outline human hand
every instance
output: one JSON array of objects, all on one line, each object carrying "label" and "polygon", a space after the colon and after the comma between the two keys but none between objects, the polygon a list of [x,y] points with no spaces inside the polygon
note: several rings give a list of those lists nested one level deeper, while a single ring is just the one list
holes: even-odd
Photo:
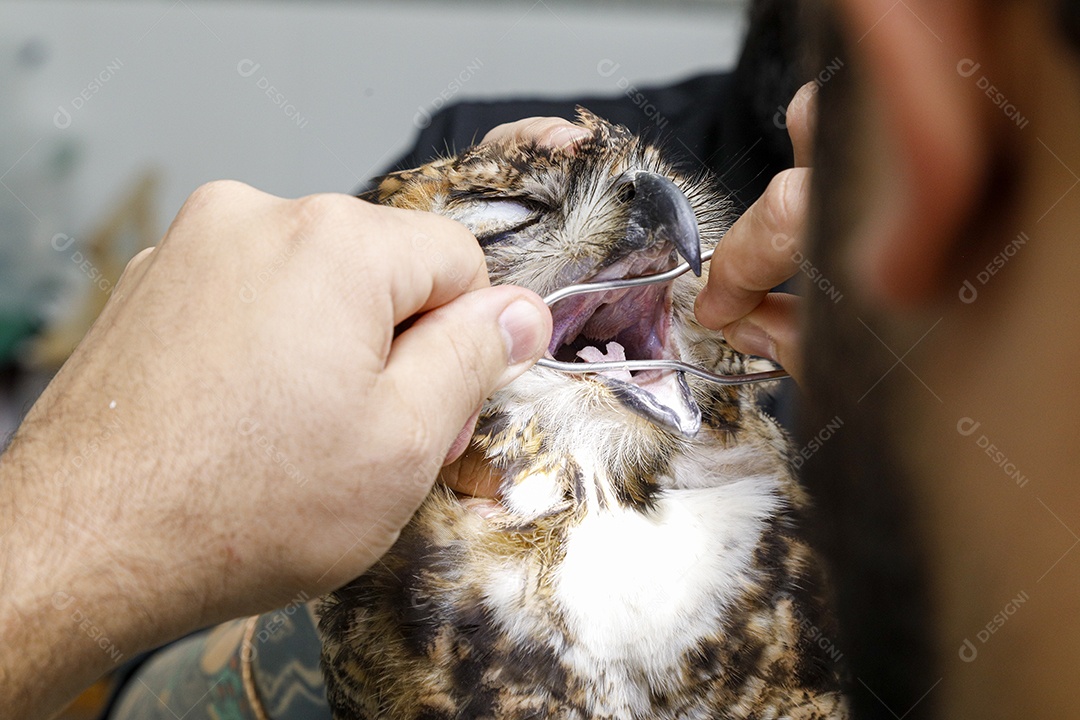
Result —
[{"label": "human hand", "polygon": [[[531,143],[554,150],[573,152],[573,146],[591,135],[590,131],[565,119],[557,117],[531,117],[499,125],[489,131],[482,139],[480,144],[497,143]],[[475,416],[459,437],[454,447],[461,451],[453,454],[456,461],[449,464],[440,477],[441,481],[459,493],[478,497],[491,498],[497,496],[502,479],[498,473],[493,472],[481,453],[468,450],[468,444],[475,421]]]},{"label": "human hand", "polygon": [[[127,655],[195,628],[323,594],[364,572],[389,547],[431,487],[455,436],[487,395],[525,371],[543,354],[550,335],[550,314],[539,297],[522,287],[489,287],[482,251],[463,226],[436,215],[378,207],[347,196],[321,195],[295,200],[278,199],[235,182],[206,185],[190,197],[159,246],[131,261],[100,317],[26,418],[0,465],[0,568],[5,588],[0,625],[9,647],[41,645],[39,658],[24,649],[19,659],[0,657],[0,678],[35,671],[78,687],[81,672],[101,660],[92,640],[71,630],[69,599]],[[63,643],[48,633],[59,622]]]},{"label": "human hand", "polygon": [[699,322],[710,329],[721,330],[729,344],[739,351],[772,359],[780,364],[798,381],[801,374],[799,333],[797,317],[800,299],[794,295],[769,291],[799,272],[808,203],[813,126],[816,103],[816,85],[809,83],[801,88],[790,103],[787,114],[787,125],[794,149],[796,167],[779,173],[760,197],[734,224],[721,240],[710,263],[708,282],[696,301],[695,311]]},{"label": "human hand", "polygon": [[[699,320],[707,327],[724,330],[726,339],[738,350],[774,359],[795,376],[799,377],[796,315],[798,298],[794,295],[767,292],[797,272],[796,253],[801,247],[808,188],[813,113],[816,87],[811,83],[800,89],[788,107],[787,121],[795,152],[796,168],[780,173],[759,200],[735,224],[723,238],[711,262],[708,285],[698,298],[696,309]],[[559,117],[531,117],[494,127],[480,142],[530,142],[556,150],[572,151],[574,145],[592,134],[584,128]],[[481,457],[468,452],[448,468],[443,479],[460,491],[483,497],[495,497],[501,479],[486,466]]]},{"label": "human hand", "polygon": [[[740,351],[769,358],[781,364],[797,379],[801,373],[797,317],[799,300],[796,295],[769,292],[773,288],[796,274],[803,251],[803,238],[808,201],[813,122],[816,104],[816,85],[809,83],[799,90],[788,107],[787,125],[795,153],[795,167],[778,174],[761,197],[734,224],[719,244],[710,264],[708,284],[698,297],[695,309],[698,320],[708,328],[722,331],[728,342]],[[589,135],[588,131],[562,118],[550,117],[532,117],[495,127],[481,142],[530,141],[556,149],[568,148]]]},{"label": "human hand", "polygon": [[481,144],[506,142],[531,143],[554,150],[566,150],[593,134],[590,131],[563,118],[557,117],[530,117],[496,126],[482,138]]}]

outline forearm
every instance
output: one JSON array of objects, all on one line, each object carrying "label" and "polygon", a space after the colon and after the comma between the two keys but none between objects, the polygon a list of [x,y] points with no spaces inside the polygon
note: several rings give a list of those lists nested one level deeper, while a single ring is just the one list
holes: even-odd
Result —
[{"label": "forearm", "polygon": [[[101,508],[83,508],[77,513],[67,513],[71,484],[89,481],[87,477],[60,474],[63,450],[35,447],[31,440],[20,438],[0,459],[0,580],[3,590],[0,600],[0,706],[5,716],[33,718],[50,717],[99,676],[136,653],[178,634],[184,618],[163,621],[161,614],[148,611],[158,603],[138,577],[160,579],[160,568],[147,567],[132,553],[117,552],[118,537],[109,537],[107,513]],[[182,602],[171,607],[182,610]]]},{"label": "forearm", "polygon": [[[378,208],[351,197],[328,195],[284,201],[234,182],[208,184],[191,197],[158,247],[130,262],[99,318],[32,410],[0,466],[0,715],[39,718],[57,710],[82,687],[126,657],[197,628],[326,593],[362,573],[386,551],[427,493],[455,437],[484,398],[522,373],[545,351],[551,332],[550,315],[539,296],[517,287],[489,288],[481,247],[463,225],[426,213]],[[250,296],[256,274],[270,266],[274,274]],[[418,367],[424,368],[425,384],[414,383]]]}]

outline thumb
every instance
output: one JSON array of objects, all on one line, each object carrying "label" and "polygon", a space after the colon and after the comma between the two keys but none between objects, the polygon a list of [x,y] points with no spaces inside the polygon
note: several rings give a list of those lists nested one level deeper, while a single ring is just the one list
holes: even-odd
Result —
[{"label": "thumb", "polygon": [[756,308],[739,320],[724,327],[722,331],[725,339],[732,347],[741,352],[766,358],[780,364],[796,381],[801,383],[802,375],[799,325],[800,297],[783,293],[769,293]]},{"label": "thumb", "polygon": [[394,389],[394,401],[410,404],[426,418],[433,450],[445,453],[464,425],[487,397],[528,370],[545,353],[552,331],[551,314],[541,298],[531,291],[516,286],[500,286],[480,289],[461,295],[450,302],[421,316],[404,332],[395,339],[383,373]]}]

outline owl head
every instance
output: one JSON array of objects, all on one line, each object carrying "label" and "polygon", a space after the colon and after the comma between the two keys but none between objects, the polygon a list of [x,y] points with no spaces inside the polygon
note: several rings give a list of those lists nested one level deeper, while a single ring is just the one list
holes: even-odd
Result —
[{"label": "owl head", "polygon": [[[492,283],[522,285],[544,296],[571,284],[641,276],[669,270],[684,259],[701,272],[701,250],[715,246],[734,218],[731,204],[706,173],[684,173],[664,159],[661,149],[579,107],[578,121],[593,134],[570,149],[554,150],[515,141],[484,144],[419,168],[386,176],[366,198],[382,204],[434,212],[461,222],[473,233],[484,250]],[[669,370],[572,375],[537,366],[491,398],[484,409],[474,442],[507,465],[523,458],[573,458],[577,466],[658,468],[690,443],[721,439],[737,428],[741,411],[754,392],[748,387],[721,387]],[[688,273],[672,282],[571,297],[554,305],[550,357],[564,361],[615,359],[679,359],[724,374],[760,368],[696,322],[692,305],[706,278]]]}]

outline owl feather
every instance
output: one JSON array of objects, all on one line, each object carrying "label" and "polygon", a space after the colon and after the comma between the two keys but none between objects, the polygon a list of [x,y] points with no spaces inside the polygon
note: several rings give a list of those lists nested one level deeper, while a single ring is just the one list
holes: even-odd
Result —
[{"label": "owl feather", "polygon": [[[668,370],[572,375],[537,366],[486,401],[467,454],[452,472],[493,476],[501,483],[497,499],[463,498],[439,483],[385,557],[367,573],[323,599],[319,612],[328,695],[336,720],[560,719],[790,718],[804,720],[847,717],[818,562],[797,529],[808,502],[794,475],[789,440],[749,386],[720,386]],[[682,172],[664,159],[662,150],[580,108],[579,121],[592,135],[571,149],[554,150],[515,140],[486,144],[383,179],[367,198],[385,205],[434,212],[463,222],[483,245],[492,282],[522,285],[544,295],[573,283],[654,274],[717,244],[733,220],[732,205],[706,174]],[[553,307],[554,332],[548,353],[555,359],[680,359],[722,374],[764,369],[767,362],[742,355],[695,321],[692,302],[707,280],[687,273],[673,282],[572,298]]]}]

